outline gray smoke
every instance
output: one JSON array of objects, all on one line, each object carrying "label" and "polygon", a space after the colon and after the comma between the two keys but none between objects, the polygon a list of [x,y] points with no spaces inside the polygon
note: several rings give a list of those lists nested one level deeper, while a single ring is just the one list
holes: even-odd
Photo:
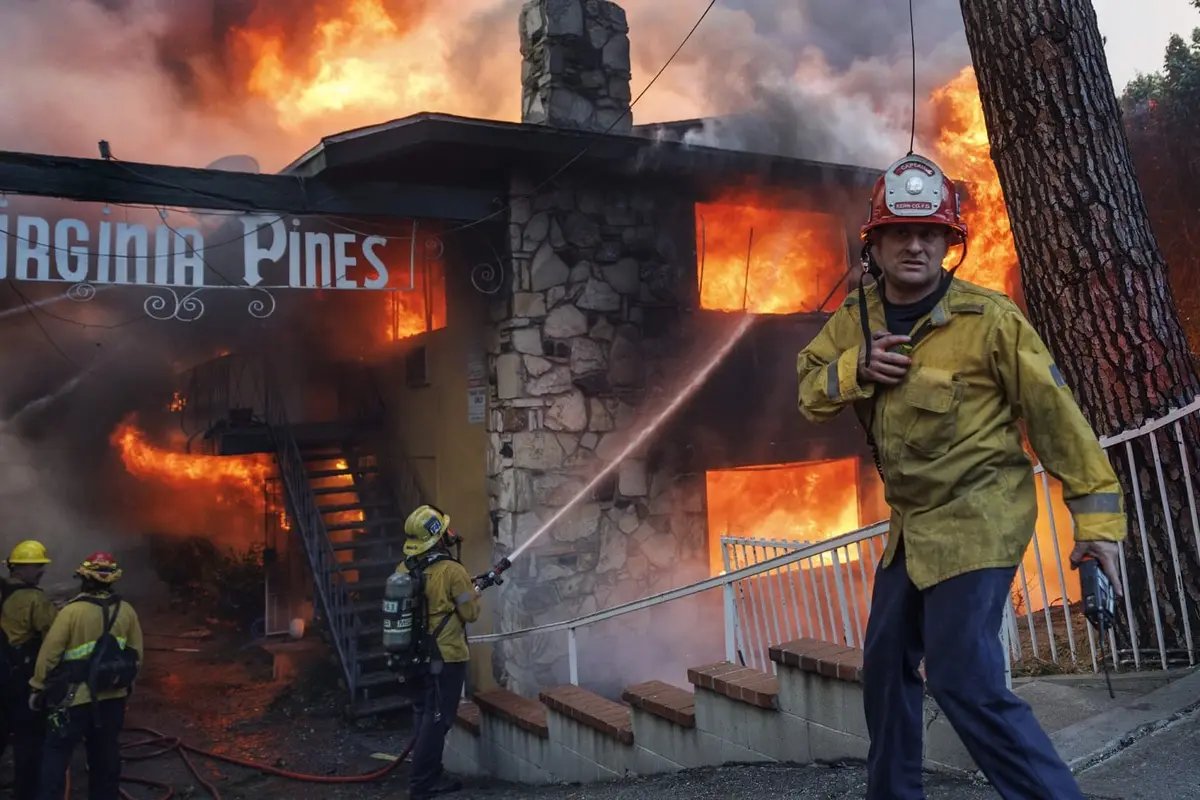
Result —
[{"label": "gray smoke", "polygon": [[[430,89],[400,99],[309,117],[288,116],[246,88],[253,65],[237,44],[241,31],[265,31],[281,37],[280,63],[302,75],[315,74],[307,56],[320,41],[315,24],[350,7],[348,2],[293,0],[38,0],[0,0],[0,40],[9,66],[0,93],[0,148],[93,155],[98,139],[108,138],[119,158],[202,165],[232,152],[250,152],[270,171],[284,165],[324,134],[425,110],[515,120],[519,113],[520,67],[516,21],[521,0],[467,0],[432,11],[432,3],[380,0],[399,37],[396,47],[362,55],[394,82],[408,74],[386,60],[421,49],[420,76],[440,76]],[[804,0],[796,4],[768,0],[729,0],[717,6],[635,110],[636,123],[700,117],[729,117],[709,124],[695,141],[725,147],[743,147],[796,156],[879,165],[907,146],[911,105],[908,4],[903,0]],[[696,19],[701,7],[690,0],[624,0],[630,22],[635,94],[660,69]],[[916,0],[917,94],[922,99],[970,61],[956,0]]]},{"label": "gray smoke", "polygon": [[[5,79],[0,85],[0,149],[94,156],[98,139],[109,140],[118,159],[200,165],[232,153],[252,153],[268,172],[279,169],[325,134],[425,110],[516,120],[519,114],[518,0],[471,0],[446,5],[390,0],[382,4],[404,38],[397,50],[419,48],[420,67],[445,81],[417,97],[298,119],[285,116],[268,99],[246,90],[251,68],[233,45],[238,28],[282,34],[281,62],[304,73],[315,39],[315,21],[349,5],[343,0],[0,0],[0,46],[5,54]],[[906,0],[799,0],[728,0],[718,5],[634,111],[636,123],[711,117],[689,142],[882,167],[907,148],[911,103],[908,7]],[[25,533],[102,545],[121,529],[120,505],[136,502],[118,481],[106,436],[129,409],[160,411],[178,370],[212,356],[219,345],[235,350],[281,340],[267,334],[287,327],[286,311],[259,326],[246,318],[243,301],[225,310],[213,300],[205,322],[192,325],[146,321],[120,328],[86,327],[42,317],[41,323],[72,363],[62,357],[27,313],[0,318],[8,345],[0,359],[6,386],[0,394],[0,419],[33,407],[0,434],[7,456],[0,484],[9,538]],[[703,6],[693,0],[624,0],[630,22],[635,95],[676,49]],[[958,6],[954,0],[916,0],[919,99],[970,62]],[[81,321],[113,326],[141,312],[140,300],[121,290],[84,307],[58,302],[45,309]],[[82,378],[77,374],[122,345],[121,356]],[[21,303],[0,285],[0,312],[18,309]],[[402,74],[394,65],[372,64],[389,77]],[[53,295],[30,290],[35,303]],[[308,345],[297,335],[295,350]]]},{"label": "gray smoke", "polygon": [[[715,9],[669,70],[674,84],[684,81],[701,88],[713,117],[684,139],[692,143],[882,168],[908,149],[913,101],[911,45],[907,2],[895,0],[848,3],[837,0],[811,0],[795,5],[763,0],[739,0],[739,9],[723,6]],[[918,0],[915,4],[917,68],[916,83],[918,143],[929,122],[924,116],[924,101],[931,90],[946,83],[971,61],[958,4],[954,0]],[[640,62],[653,62],[669,55],[668,42],[646,40],[630,32]],[[645,8],[630,24],[661,25],[657,17],[678,11],[679,3],[668,3]]]}]

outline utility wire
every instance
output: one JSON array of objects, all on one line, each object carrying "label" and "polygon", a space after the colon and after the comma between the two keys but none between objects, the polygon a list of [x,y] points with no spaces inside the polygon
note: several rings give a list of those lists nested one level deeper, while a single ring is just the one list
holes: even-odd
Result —
[{"label": "utility wire", "polygon": [[24,305],[29,315],[39,330],[46,341],[66,362],[81,372],[85,368],[81,366],[70,357],[66,353],[50,335],[39,319],[37,315],[34,307],[17,287],[14,281],[11,278],[7,280],[8,284],[18,296]]},{"label": "utility wire", "polygon": [[446,235],[471,228],[497,217],[509,211],[517,201],[532,198],[542,189],[554,181],[568,169],[585,156],[602,137],[609,134],[625,118],[665,71],[688,42],[715,5],[718,0],[710,0],[706,7],[688,33],[663,65],[655,74],[650,81],[633,100],[628,108],[598,136],[594,138],[579,152],[526,194],[516,198],[500,209],[480,218],[446,230],[442,233]]}]

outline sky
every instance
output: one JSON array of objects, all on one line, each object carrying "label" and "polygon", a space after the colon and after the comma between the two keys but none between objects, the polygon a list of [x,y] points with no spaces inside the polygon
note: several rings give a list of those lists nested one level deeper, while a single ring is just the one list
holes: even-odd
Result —
[{"label": "sky", "polygon": [[1107,37],[1106,53],[1117,94],[1139,73],[1154,72],[1161,68],[1166,45],[1171,34],[1178,34],[1187,39],[1194,28],[1200,27],[1200,12],[1186,0],[1093,0],[1101,34]]}]

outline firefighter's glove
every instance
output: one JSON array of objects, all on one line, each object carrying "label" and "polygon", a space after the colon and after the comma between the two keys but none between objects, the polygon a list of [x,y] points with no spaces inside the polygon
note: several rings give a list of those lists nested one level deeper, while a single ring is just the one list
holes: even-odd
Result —
[{"label": "firefighter's glove", "polygon": [[1123,597],[1123,587],[1120,576],[1119,557],[1120,543],[1107,541],[1086,541],[1077,542],[1069,557],[1070,562],[1073,569],[1078,569],[1080,564],[1088,557],[1095,558],[1112,586],[1113,592],[1116,597]]},{"label": "firefighter's glove", "polygon": [[28,704],[30,710],[36,712],[40,711],[44,708],[45,702],[43,693],[35,691],[29,695]]},{"label": "firefighter's glove", "polygon": [[860,348],[857,374],[858,384],[876,383],[885,386],[898,385],[905,377],[911,364],[911,360],[906,353],[910,337],[890,334],[886,331],[875,331],[872,336],[870,366],[865,366],[865,350]]}]

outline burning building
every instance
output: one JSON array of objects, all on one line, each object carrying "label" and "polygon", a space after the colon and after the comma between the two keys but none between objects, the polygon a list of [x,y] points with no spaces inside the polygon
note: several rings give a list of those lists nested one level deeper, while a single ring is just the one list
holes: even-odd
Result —
[{"label": "burning building", "polygon": [[[360,713],[396,707],[380,646],[379,600],[384,580],[400,559],[403,517],[420,501],[448,510],[465,541],[464,562],[473,574],[520,549],[507,582],[484,595],[488,609],[473,633],[517,631],[637,599],[727,570],[721,536],[751,536],[798,542],[825,539],[887,517],[880,482],[856,422],[848,415],[825,427],[808,424],[796,411],[795,357],[857,282],[858,235],[876,170],[695,144],[691,135],[704,121],[637,126],[631,116],[629,33],[623,9],[612,3],[527,1],[519,15],[521,123],[424,113],[327,136],[282,173],[342,187],[422,187],[429,204],[420,219],[215,220],[213,236],[311,291],[289,314],[254,322],[239,339],[214,325],[159,397],[168,425],[122,407],[108,438],[128,473],[145,482],[182,486],[209,509],[238,508],[242,525],[260,531],[279,620],[316,615],[329,629]],[[580,642],[581,682],[603,690],[720,657],[719,598],[700,595],[690,604],[595,626]],[[969,71],[933,97],[943,134],[934,153],[950,173],[969,180],[968,221],[988,260],[973,256],[961,270],[967,279],[1019,293],[1011,241]],[[473,659],[472,685],[479,689],[497,681],[522,694],[567,679],[566,637],[536,636],[504,641]],[[281,47],[246,31],[238,41],[258,52],[252,87],[301,115],[317,98],[286,78]],[[728,338],[744,312],[757,320],[655,436],[620,459],[632,436],[676,397]],[[391,275],[388,293],[331,291],[344,280],[365,287],[382,276],[373,259]],[[157,236],[130,230],[125,235],[147,260]],[[191,530],[229,529],[231,524],[196,513]],[[179,526],[161,502],[150,528]],[[193,260],[174,264],[186,276],[201,269]],[[208,269],[221,270],[220,253],[210,246]],[[654,650],[628,645],[652,637]],[[591,480],[619,460],[607,480]]]}]

